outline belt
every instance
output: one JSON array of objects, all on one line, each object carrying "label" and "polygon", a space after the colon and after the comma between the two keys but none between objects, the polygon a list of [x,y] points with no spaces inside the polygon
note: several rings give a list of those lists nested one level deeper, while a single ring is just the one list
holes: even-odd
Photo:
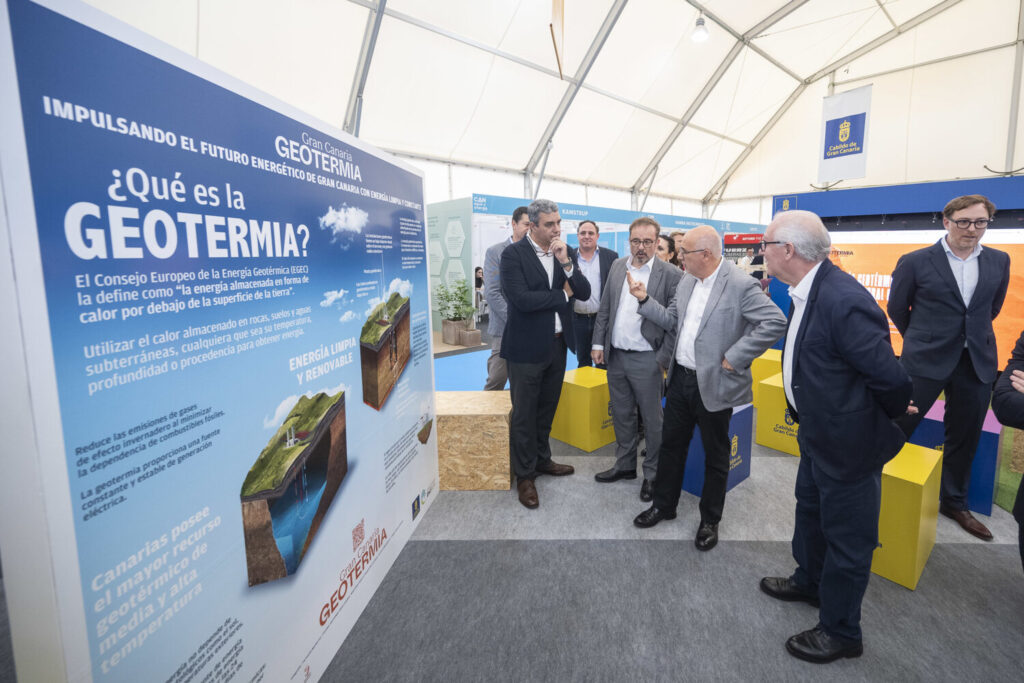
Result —
[{"label": "belt", "polygon": [[556,332],[554,336],[555,339],[561,338],[563,333],[561,332]]},{"label": "belt", "polygon": [[683,366],[676,362],[675,366],[677,370],[682,371],[686,375],[696,375],[696,370]]},{"label": "belt", "polygon": [[575,312],[574,310],[574,315],[579,317],[590,318],[595,318],[597,314],[598,313],[583,313]]}]

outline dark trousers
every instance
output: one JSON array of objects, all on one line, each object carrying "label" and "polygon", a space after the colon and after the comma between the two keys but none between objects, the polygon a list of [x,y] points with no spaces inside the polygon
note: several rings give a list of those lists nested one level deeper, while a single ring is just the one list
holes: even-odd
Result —
[{"label": "dark trousers", "polygon": [[[576,354],[579,367],[589,367],[593,365],[591,354],[593,332],[596,319],[596,314],[580,314],[573,312],[572,316],[576,342]],[[596,367],[605,368],[605,365],[599,365]]]},{"label": "dark trousers", "polygon": [[977,448],[991,396],[992,384],[979,381],[968,352],[965,348],[958,363],[950,377],[938,380],[913,375],[913,402],[919,411],[917,415],[902,416],[895,421],[909,438],[937,398],[940,392],[945,391],[945,410],[943,419],[945,434],[940,494],[940,500],[943,504],[956,510],[966,510],[971,468],[975,452]]},{"label": "dark trousers", "polygon": [[868,584],[873,553],[878,541],[878,524],[881,495],[881,469],[859,479],[848,481],[831,478],[815,465],[813,457],[802,453],[797,474],[795,492],[797,501],[792,549],[797,568],[792,577],[795,584],[812,593],[817,593],[820,599],[819,623],[831,635],[854,640],[861,639],[860,621],[862,600]]},{"label": "dark trousers", "polygon": [[510,444],[511,460],[514,473],[519,480],[533,480],[537,475],[537,464],[551,461],[549,438],[552,423],[559,399],[565,372],[566,356],[566,347],[563,337],[560,335],[551,339],[552,359],[546,363],[523,363],[507,362],[508,367],[512,408],[510,418]]},{"label": "dark trousers", "polygon": [[702,523],[718,523],[722,518],[729,470],[730,448],[728,430],[733,408],[712,412],[705,408],[701,398],[695,374],[676,363],[666,394],[661,445],[654,488],[653,504],[661,510],[674,511],[679,501],[688,451],[695,427],[699,426],[705,453],[705,479],[699,506]]}]

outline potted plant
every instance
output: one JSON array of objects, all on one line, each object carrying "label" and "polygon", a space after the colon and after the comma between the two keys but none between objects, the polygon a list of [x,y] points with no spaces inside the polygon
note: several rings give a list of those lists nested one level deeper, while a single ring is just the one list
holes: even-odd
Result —
[{"label": "potted plant", "polygon": [[459,344],[459,329],[473,329],[475,309],[472,303],[471,290],[467,280],[463,278],[452,282],[442,282],[435,291],[435,299],[438,311],[442,319],[442,341],[447,344],[455,345]]}]

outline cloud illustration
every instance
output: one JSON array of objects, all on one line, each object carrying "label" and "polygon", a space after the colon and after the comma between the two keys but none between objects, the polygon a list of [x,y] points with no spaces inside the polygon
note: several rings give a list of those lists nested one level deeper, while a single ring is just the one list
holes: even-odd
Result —
[{"label": "cloud illustration", "polygon": [[341,246],[347,249],[349,241],[357,234],[361,234],[363,228],[368,224],[369,216],[367,212],[357,207],[343,205],[337,209],[329,207],[325,215],[319,218],[320,229],[329,230],[332,234],[332,241],[337,241],[341,238],[346,238],[346,241],[342,242]]},{"label": "cloud illustration", "polygon": [[340,322],[345,323],[355,319],[356,315],[353,311],[349,310],[344,313],[339,319]]},{"label": "cloud illustration", "polygon": [[349,290],[339,289],[337,290],[331,290],[324,292],[324,299],[320,302],[320,306],[326,308],[331,306],[336,302],[340,303]]}]

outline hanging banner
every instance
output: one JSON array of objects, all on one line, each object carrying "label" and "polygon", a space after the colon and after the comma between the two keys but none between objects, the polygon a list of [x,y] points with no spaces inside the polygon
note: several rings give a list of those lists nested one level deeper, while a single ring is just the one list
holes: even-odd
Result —
[{"label": "hanging banner", "polygon": [[839,180],[863,178],[866,174],[867,146],[871,93],[871,84],[856,89],[824,98],[819,161],[818,182],[825,183]]},{"label": "hanging banner", "polygon": [[[4,389],[5,416],[30,408],[30,421],[2,426],[19,450],[4,480],[8,488],[39,493],[23,498],[30,509],[13,509],[18,492],[3,499],[4,559],[19,679],[84,681],[304,681],[320,677],[438,491],[422,174],[417,171],[79,3],[6,0],[0,20],[3,209],[0,213],[2,308],[8,315],[0,349],[15,368],[25,363],[25,382]],[[57,626],[42,642],[21,636],[40,622]],[[17,582],[42,564],[33,581]]]}]

